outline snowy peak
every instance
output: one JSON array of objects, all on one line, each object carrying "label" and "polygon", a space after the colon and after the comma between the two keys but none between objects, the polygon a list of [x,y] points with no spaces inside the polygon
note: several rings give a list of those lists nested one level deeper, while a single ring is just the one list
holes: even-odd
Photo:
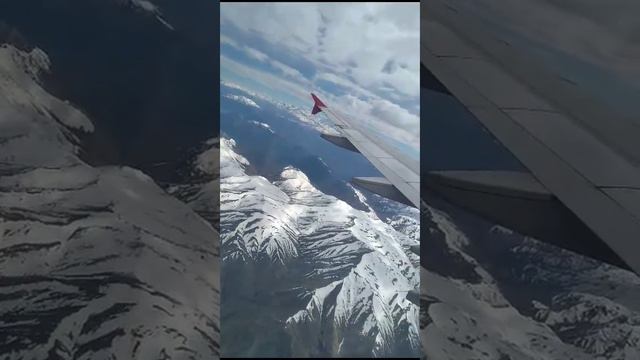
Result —
[{"label": "snowy peak", "polygon": [[316,192],[318,191],[311,183],[307,176],[303,172],[299,170],[289,166],[284,169],[280,175],[282,180],[276,184],[286,193],[305,192]]},{"label": "snowy peak", "polygon": [[245,105],[259,109],[261,107],[249,98],[244,96],[234,95],[229,94],[225,96],[230,99],[238,102]]},{"label": "snowy peak", "polygon": [[[7,44],[3,44],[0,48],[0,106],[4,107],[5,111],[9,111],[11,106],[26,108],[59,123],[65,127],[91,133],[95,129],[88,117],[65,101],[61,101],[48,93],[41,87],[38,76],[44,71],[48,71],[50,64],[48,57],[42,50],[35,48],[27,53]],[[74,136],[67,132],[70,137]]]},{"label": "snowy peak", "polygon": [[251,123],[257,126],[259,126],[263,128],[272,133],[274,133],[274,132],[268,124],[261,122],[255,121],[251,121]]},{"label": "snowy peak", "polygon": [[223,86],[241,92],[245,95],[236,95],[230,94],[225,97],[244,104],[250,107],[261,108],[253,99],[259,99],[265,101],[286,114],[289,119],[296,121],[314,129],[321,133],[336,135],[341,135],[335,128],[334,125],[323,116],[311,115],[309,109],[303,109],[293,105],[276,100],[263,94],[259,94],[247,89],[240,85],[227,81],[223,80],[219,83]]},{"label": "snowy peak", "polygon": [[[637,276],[626,271],[596,263],[592,260],[518,235],[500,228],[485,226],[486,235],[478,232],[468,236],[453,219],[469,219],[462,216],[448,216],[429,208],[424,214],[422,226],[427,226],[428,237],[425,241],[433,255],[428,269],[422,269],[422,284],[426,284],[422,292],[421,335],[426,358],[443,359],[476,358],[481,359],[511,358],[516,359],[633,359],[638,357],[640,347],[638,313],[640,306],[640,283]],[[496,257],[491,251],[500,251]],[[466,228],[475,228],[466,223]]]},{"label": "snowy peak", "polygon": [[[244,175],[244,168],[250,164],[247,159],[233,151],[233,149],[236,145],[235,141],[232,139],[221,138],[220,143],[220,177],[224,178]],[[209,158],[204,154],[198,158],[207,159]]]},{"label": "snowy peak", "polygon": [[197,156],[196,161],[196,169],[202,172],[207,175],[212,176],[218,175],[219,171],[220,158],[221,154],[220,153],[219,144],[211,141],[206,144],[209,148]]},{"label": "snowy peak", "polygon": [[208,359],[219,356],[219,278],[217,233],[211,226],[186,205],[165,193],[151,178],[138,170],[120,166],[92,167],[79,159],[76,138],[71,130],[93,131],[93,124],[82,112],[48,93],[40,86],[36,76],[50,67],[46,55],[37,49],[25,52],[8,45],[0,48],[0,273],[4,276],[0,286],[0,316],[4,331],[0,331],[0,351],[6,359],[43,358],[54,357],[84,359],[104,358],[189,357]]},{"label": "snowy peak", "polygon": [[[16,49],[13,45],[3,44],[0,48],[5,49],[3,53],[3,58],[11,58],[14,67],[20,70],[31,77],[35,81],[39,82],[39,76],[44,72],[48,72],[50,68],[50,61],[45,52],[38,48],[35,48],[28,52],[26,52]],[[3,63],[7,64],[4,60]]]},{"label": "snowy peak", "polygon": [[[298,304],[271,325],[288,333],[291,351],[298,356],[381,356],[418,354],[418,307],[407,299],[407,293],[419,287],[419,276],[415,262],[402,244],[413,241],[376,217],[353,208],[346,203],[315,188],[306,174],[290,166],[283,169],[279,180],[272,183],[263,177],[245,175],[244,170],[250,163],[234,151],[235,142],[230,139],[221,139],[222,167],[229,176],[221,177],[221,233],[225,268],[234,270],[223,282],[235,285],[237,276],[243,278],[246,284],[253,284],[250,289],[229,285],[229,302],[228,309],[232,309],[236,292],[258,293],[268,297],[257,302],[262,304],[274,301]],[[266,306],[253,315],[260,318],[274,310]],[[281,290],[273,294],[273,287]]]},{"label": "snowy peak", "polygon": [[[223,237],[223,257],[237,259],[257,258],[265,254],[271,261],[283,263],[297,253],[294,245],[296,233],[293,219],[283,205],[289,201],[289,197],[265,178],[254,176],[250,177],[245,175],[244,168],[249,165],[248,160],[234,151],[235,140],[222,138],[221,143],[221,182],[220,187],[221,211],[239,209],[239,214],[230,213],[227,218],[227,222],[222,221]],[[244,208],[252,213],[246,220],[242,214]]]}]

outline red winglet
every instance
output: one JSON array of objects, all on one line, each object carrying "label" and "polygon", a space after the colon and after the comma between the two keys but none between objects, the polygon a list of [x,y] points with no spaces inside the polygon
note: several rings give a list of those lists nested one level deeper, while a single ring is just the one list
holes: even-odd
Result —
[{"label": "red winglet", "polygon": [[314,106],[312,110],[312,115],[322,111],[322,107],[326,107],[326,106],[317,96],[312,93],[311,94],[311,95],[314,101]]}]

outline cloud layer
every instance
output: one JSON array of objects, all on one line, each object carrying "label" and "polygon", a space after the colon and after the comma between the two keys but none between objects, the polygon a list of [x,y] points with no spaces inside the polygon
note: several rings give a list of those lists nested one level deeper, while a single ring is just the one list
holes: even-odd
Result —
[{"label": "cloud layer", "polygon": [[222,67],[280,92],[285,91],[303,101],[309,102],[308,92],[315,91],[337,110],[368,128],[385,136],[393,142],[407,144],[417,155],[419,147],[419,3],[407,3],[369,4],[365,3],[293,4],[235,4],[221,4],[221,39]]}]

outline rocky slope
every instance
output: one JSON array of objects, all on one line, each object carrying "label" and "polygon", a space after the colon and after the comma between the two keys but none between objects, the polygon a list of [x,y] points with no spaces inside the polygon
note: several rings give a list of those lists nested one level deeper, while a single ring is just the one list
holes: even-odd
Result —
[{"label": "rocky slope", "polygon": [[248,160],[238,154],[233,139],[222,139],[220,144],[221,230],[223,266],[223,296],[222,301],[223,355],[228,356],[242,355],[317,356],[387,356],[417,355],[419,351],[418,324],[418,306],[407,299],[407,292],[419,285],[419,277],[415,256],[402,244],[413,245],[419,244],[379,219],[374,213],[355,210],[344,202],[321,192],[314,187],[304,173],[292,167],[283,168],[279,180],[272,183],[262,176],[247,175]]},{"label": "rocky slope", "polygon": [[422,269],[421,338],[425,359],[585,359],[635,359],[640,357],[640,278],[633,274],[530,239],[525,239],[504,229],[494,228],[470,238],[461,225],[466,221],[462,216],[453,218],[429,207],[423,215],[422,225],[429,235],[422,243],[434,254]]},{"label": "rocky slope", "polygon": [[115,166],[93,167],[79,159],[78,135],[95,130],[89,118],[70,104],[49,94],[42,87],[38,77],[50,67],[47,55],[37,47],[27,53],[8,44],[1,44],[0,53],[0,349],[3,359],[194,358],[209,359],[219,357],[219,278],[217,233],[214,228],[183,203],[170,196],[143,173],[132,168]]},{"label": "rocky slope", "polygon": [[[430,207],[420,214],[370,194],[359,198],[372,213],[406,237],[395,237],[413,264],[422,263],[421,276],[420,327],[424,358],[432,360],[449,359],[585,359],[640,359],[639,321],[640,309],[640,278],[635,274],[603,264],[488,224],[455,208],[445,207],[446,213]],[[246,199],[240,197],[230,206],[249,206],[246,212],[230,212],[231,227],[245,224],[250,234],[269,223],[278,224],[263,237],[255,236],[246,243],[233,238],[229,254],[245,259],[264,258],[267,262],[274,258],[296,258],[300,244],[286,238],[297,239],[297,213],[290,215],[289,210],[299,208],[286,200],[290,195],[279,186],[287,179],[273,184],[258,177],[244,177],[245,173],[233,165],[228,176],[241,176],[243,180],[226,186],[231,189],[242,189],[253,194]],[[310,325],[325,319],[322,309],[333,309],[337,284],[330,283],[315,291],[311,301],[295,303],[297,307],[308,306],[301,313]],[[270,99],[231,83],[222,85],[242,91],[247,99],[267,100],[299,121],[319,131],[325,131],[324,124],[319,124],[302,109]],[[302,326],[298,332],[309,337],[336,333],[330,327],[313,325],[312,330]],[[423,231],[422,259],[407,251],[419,241],[421,227]],[[264,209],[251,208],[265,193],[260,189],[267,189],[269,201]],[[336,344],[304,344],[309,348],[327,349]],[[231,151],[234,164],[251,165]],[[258,302],[250,293],[244,306]],[[251,284],[250,289],[261,286],[260,280],[251,279]],[[282,342],[291,341],[284,335],[276,338]],[[287,209],[274,213],[267,208]]]}]

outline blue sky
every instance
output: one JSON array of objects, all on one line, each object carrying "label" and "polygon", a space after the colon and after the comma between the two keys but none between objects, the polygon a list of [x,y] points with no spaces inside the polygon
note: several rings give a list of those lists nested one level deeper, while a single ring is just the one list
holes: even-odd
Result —
[{"label": "blue sky", "polygon": [[221,78],[300,107],[312,107],[309,91],[316,93],[336,110],[368,129],[382,136],[388,142],[414,157],[419,157],[419,78],[419,3],[252,3],[221,3]]}]

